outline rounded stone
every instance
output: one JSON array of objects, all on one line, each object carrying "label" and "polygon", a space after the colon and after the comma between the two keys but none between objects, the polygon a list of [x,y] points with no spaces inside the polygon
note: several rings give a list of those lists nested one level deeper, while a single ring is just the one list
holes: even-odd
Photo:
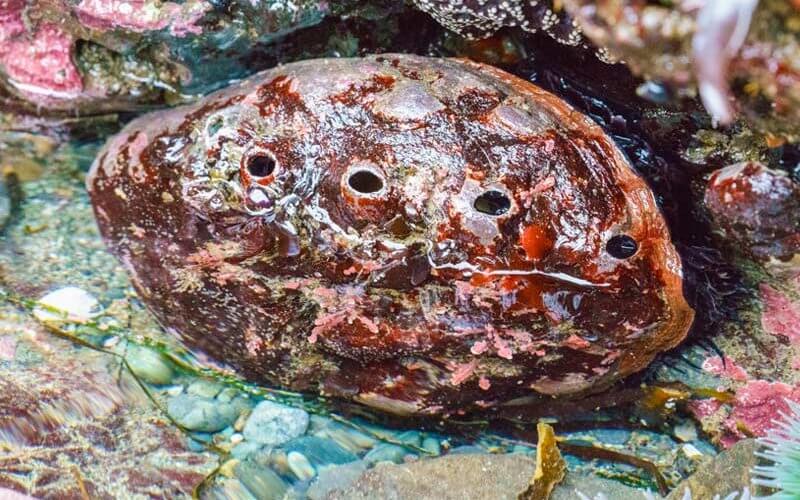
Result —
[{"label": "rounded stone", "polygon": [[158,385],[163,385],[168,384],[172,380],[173,374],[172,369],[162,354],[153,349],[141,346],[132,345],[128,347],[125,359],[132,372],[140,379],[151,384]]},{"label": "rounded stone", "polygon": [[376,447],[364,456],[363,461],[369,465],[376,464],[382,462],[402,463],[406,455],[408,455],[407,450],[397,445],[383,444]]},{"label": "rounded stone", "polygon": [[248,441],[270,446],[279,446],[305,433],[309,423],[309,416],[305,411],[285,406],[269,401],[261,401],[253,410],[244,427],[243,432],[244,437]]},{"label": "rounded stone", "polygon": [[190,430],[205,432],[215,432],[220,431],[233,424],[241,412],[249,407],[249,401],[243,398],[238,398],[229,403],[223,403],[212,399],[186,394],[181,394],[169,400],[167,408],[168,413],[177,423]]},{"label": "rounded stone", "polygon": [[311,479],[316,475],[316,471],[307,458],[301,453],[293,451],[288,453],[287,458],[287,462],[290,470],[299,480],[304,481]]}]

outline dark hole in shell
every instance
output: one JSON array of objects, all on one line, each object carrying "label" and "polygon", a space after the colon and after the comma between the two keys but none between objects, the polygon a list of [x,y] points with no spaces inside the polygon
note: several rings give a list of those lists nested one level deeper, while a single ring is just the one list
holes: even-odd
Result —
[{"label": "dark hole in shell", "polygon": [[617,235],[611,238],[610,238],[606,245],[606,251],[613,257],[619,259],[626,259],[635,255],[638,249],[638,244],[633,238],[627,235]]},{"label": "dark hole in shell", "polygon": [[505,214],[510,209],[511,203],[507,195],[499,191],[493,190],[485,192],[477,197],[472,206],[479,212],[494,216],[499,216]]},{"label": "dark hole in shell", "polygon": [[271,175],[274,171],[276,166],[276,162],[274,158],[267,154],[257,154],[247,160],[247,169],[249,174],[254,177],[265,177]]},{"label": "dark hole in shell", "polygon": [[378,175],[368,170],[361,170],[351,174],[348,179],[348,183],[351,188],[358,193],[369,194],[379,192],[384,187],[383,180]]}]

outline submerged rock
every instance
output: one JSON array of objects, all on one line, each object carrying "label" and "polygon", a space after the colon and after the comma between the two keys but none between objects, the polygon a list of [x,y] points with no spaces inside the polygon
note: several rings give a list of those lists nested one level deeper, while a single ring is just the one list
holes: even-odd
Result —
[{"label": "submerged rock", "polygon": [[729,495],[747,490],[752,493],[756,493],[756,488],[752,483],[753,469],[758,463],[758,459],[755,454],[758,446],[755,440],[750,439],[741,441],[729,449],[699,467],[695,473],[675,488],[666,499],[671,500],[678,500],[686,498],[698,499],[719,497],[725,498]]},{"label": "submerged rock", "polygon": [[705,193],[705,202],[715,222],[727,240],[735,244],[750,256],[762,261],[773,259],[788,261],[800,252],[800,184],[795,182],[784,172],[768,168],[758,163],[747,162],[728,166],[713,173],[708,182]]},{"label": "submerged rock", "polygon": [[184,94],[206,92],[230,80],[250,73],[248,59],[265,45],[274,42],[292,31],[318,23],[335,9],[343,8],[351,2],[331,2],[315,0],[216,1],[192,0],[181,2],[154,0],[133,0],[125,2],[107,2],[92,0],[59,0],[51,2],[30,2],[23,0],[9,0],[0,7],[0,88],[35,109],[91,112],[124,109],[139,109],[143,106],[158,105],[182,99]]},{"label": "submerged rock", "polygon": [[131,274],[140,296],[161,321],[190,345],[263,382],[334,395],[400,415],[444,413],[485,408],[523,395],[575,396],[598,390],[645,367],[656,354],[682,341],[694,314],[682,297],[680,263],[652,194],[601,129],[553,95],[491,67],[462,61],[390,55],[357,59],[305,61],[270,70],[190,106],[143,117],[131,123],[100,152],[87,181],[101,233]]},{"label": "submerged rock", "polygon": [[[341,466],[320,477],[310,490],[313,498],[348,499],[385,498],[423,500],[432,499],[517,499],[519,494],[525,489],[536,468],[535,460],[519,455],[473,455],[448,456],[401,465],[389,464],[380,464],[356,477],[350,471],[350,466]],[[613,481],[576,474],[568,474],[565,481],[556,486],[550,498],[556,500],[582,498],[605,498],[609,500],[627,500],[648,498],[643,491],[628,487]],[[344,480],[331,472],[340,468],[346,474]]]},{"label": "submerged rock", "polygon": [[289,407],[268,401],[262,401],[256,406],[246,422],[243,432],[246,441],[272,446],[279,446],[303,434],[308,427],[309,417],[305,411]]}]

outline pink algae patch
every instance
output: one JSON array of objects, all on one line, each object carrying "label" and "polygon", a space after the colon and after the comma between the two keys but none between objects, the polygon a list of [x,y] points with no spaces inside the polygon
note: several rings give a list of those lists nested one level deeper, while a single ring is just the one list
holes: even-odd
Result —
[{"label": "pink algae patch", "polygon": [[0,61],[9,79],[19,92],[31,96],[32,100],[63,99],[74,97],[83,90],[82,79],[72,60],[73,38],[57,25],[49,23],[41,24],[33,34],[26,33],[20,19],[10,13],[0,18]]},{"label": "pink algae patch", "polygon": [[800,343],[800,304],[793,302],[783,294],[766,284],[761,284],[760,289],[764,310],[761,320],[762,326],[766,331],[774,335],[780,335],[786,337],[793,343]]},{"label": "pink algae patch", "polygon": [[725,377],[737,381],[745,381],[748,379],[748,375],[745,370],[736,364],[731,358],[725,357],[724,364],[722,359],[718,356],[712,356],[705,360],[702,365],[703,370],[713,374]]},{"label": "pink algae patch", "polygon": [[762,380],[756,380],[750,382],[737,392],[733,412],[727,422],[735,431],[737,422],[744,424],[749,431],[758,436],[764,436],[766,431],[774,427],[774,420],[779,417],[780,412],[788,412],[790,409],[787,403],[786,398],[800,403],[800,389],[781,382],[770,382]]},{"label": "pink algae patch", "polygon": [[487,342],[485,341],[477,341],[471,348],[471,353],[475,355],[479,355],[487,351],[489,346]]},{"label": "pink algae patch", "polygon": [[455,369],[451,375],[451,384],[456,386],[459,385],[469,378],[473,373],[478,364],[478,360],[473,360],[467,363],[457,365]]},{"label": "pink algae patch", "polygon": [[563,346],[577,350],[582,350],[587,348],[592,345],[587,341],[578,335],[572,334],[562,343]]},{"label": "pink algae patch", "polygon": [[709,398],[707,399],[693,400],[688,403],[688,410],[699,420],[701,420],[709,417],[718,411],[722,405],[722,403],[715,399]]},{"label": "pink algae patch", "polygon": [[480,376],[478,384],[481,389],[485,391],[489,390],[491,386],[491,381],[490,383],[489,379],[484,376]]},{"label": "pink algae patch", "polygon": [[83,25],[99,30],[108,30],[121,28],[136,32],[143,32],[163,29],[169,27],[171,35],[181,37],[190,34],[200,34],[203,30],[196,24],[210,7],[207,3],[190,0],[181,4],[173,2],[158,2],[150,0],[83,0],[73,9]]}]

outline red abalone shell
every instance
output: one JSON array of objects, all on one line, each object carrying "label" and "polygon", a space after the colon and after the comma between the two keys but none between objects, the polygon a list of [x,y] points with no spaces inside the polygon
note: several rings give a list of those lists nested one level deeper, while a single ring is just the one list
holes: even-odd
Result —
[{"label": "red abalone shell", "polygon": [[652,193],[601,129],[557,97],[497,69],[467,61],[386,54],[367,58],[303,61],[264,72],[191,105],[144,116],[129,124],[98,156],[87,181],[101,233],[116,256],[125,264],[141,297],[165,327],[179,335],[190,346],[260,382],[337,396],[400,415],[445,413],[483,408],[533,394],[575,396],[600,389],[647,366],[656,354],[682,341],[694,315],[682,296],[681,264]]}]

